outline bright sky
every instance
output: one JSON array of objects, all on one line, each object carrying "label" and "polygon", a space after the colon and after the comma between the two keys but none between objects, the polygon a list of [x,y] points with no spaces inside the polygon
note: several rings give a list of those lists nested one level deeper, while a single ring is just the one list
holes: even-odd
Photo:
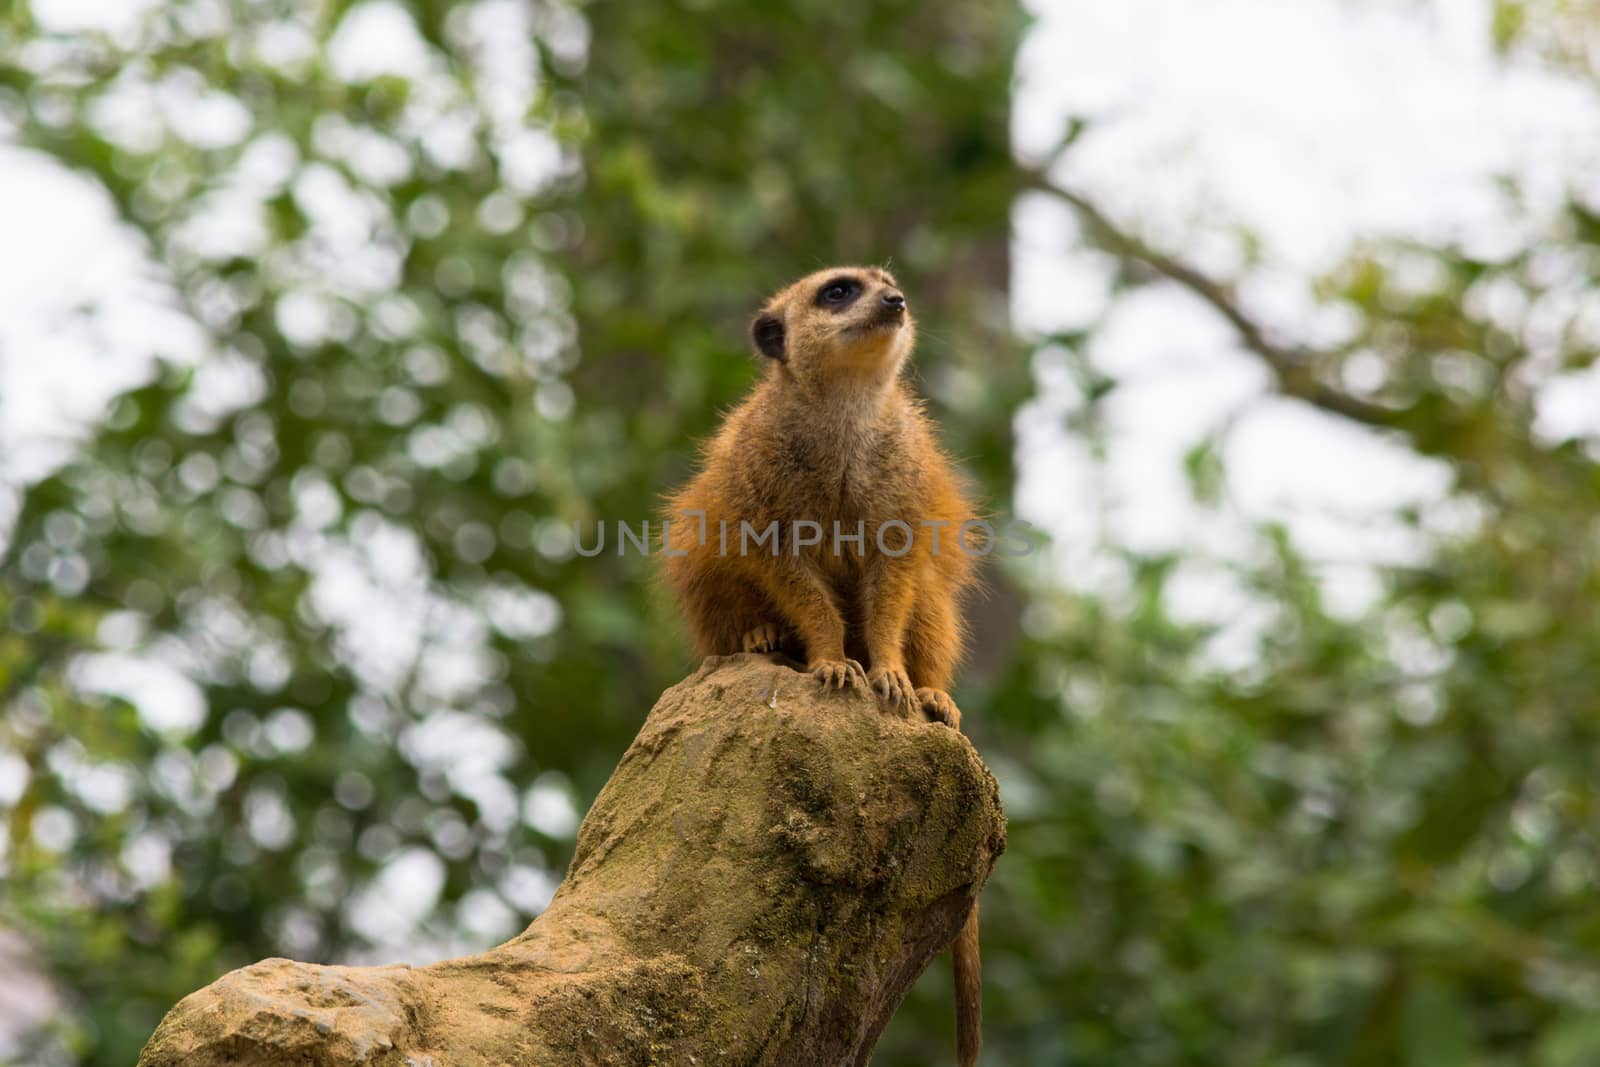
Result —
[{"label": "bright sky", "polygon": [[[1022,159],[1045,159],[1070,114],[1093,123],[1054,175],[1146,240],[1222,278],[1237,273],[1237,228],[1259,235],[1265,268],[1247,277],[1240,293],[1251,313],[1289,336],[1313,341],[1329,327],[1310,308],[1308,280],[1333,266],[1358,235],[1456,238],[1485,253],[1515,239],[1520,227],[1493,184],[1502,175],[1516,175],[1537,215],[1600,169],[1600,95],[1577,79],[1541,67],[1499,61],[1490,49],[1489,0],[1414,2],[1121,0],[1117,5],[1038,1],[1038,22],[1023,53],[1013,137]],[[1173,285],[1107,302],[1107,262],[1082,250],[1071,211],[1036,194],[1017,208],[1015,318],[1022,329],[1043,333],[1105,318],[1088,354],[1096,367],[1122,382],[1110,405],[1110,464],[1098,474],[1059,420],[1080,402],[1056,352],[1035,359],[1042,399],[1021,417],[1021,513],[1056,535],[1067,581],[1089,588],[1115,588],[1124,576],[1096,550],[1097,537],[1152,550],[1188,546],[1230,559],[1245,544],[1238,518],[1284,517],[1301,548],[1326,561],[1330,598],[1354,611],[1375,591],[1363,560],[1408,558],[1421,548],[1382,515],[1399,502],[1437,499],[1447,486],[1447,472],[1366,430],[1291,401],[1264,397],[1268,378],[1214,313]],[[1206,515],[1189,504],[1180,465],[1184,452],[1231,419],[1224,449],[1232,514]],[[1542,428],[1554,436],[1600,430],[1600,376],[1589,375],[1550,392]],[[1196,618],[1223,619],[1239,609],[1225,582],[1196,562],[1180,587],[1177,608]]]}]

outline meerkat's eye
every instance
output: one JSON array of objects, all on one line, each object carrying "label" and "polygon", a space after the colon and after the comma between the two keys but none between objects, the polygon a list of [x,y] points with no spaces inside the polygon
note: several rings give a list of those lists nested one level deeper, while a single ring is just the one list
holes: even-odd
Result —
[{"label": "meerkat's eye", "polygon": [[837,278],[825,284],[817,293],[817,304],[826,306],[830,305],[837,306],[850,302],[860,291],[860,284],[851,278]]}]

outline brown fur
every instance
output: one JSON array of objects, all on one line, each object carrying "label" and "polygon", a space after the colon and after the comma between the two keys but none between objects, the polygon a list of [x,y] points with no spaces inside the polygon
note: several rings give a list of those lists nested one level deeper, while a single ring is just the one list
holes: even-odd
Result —
[{"label": "brown fur", "polygon": [[[666,576],[674,588],[698,655],[785,649],[826,686],[871,686],[890,711],[916,710],[958,729],[961,715],[947,693],[965,641],[959,602],[973,582],[975,559],[956,543],[962,524],[976,517],[960,481],[936,443],[934,429],[899,374],[915,341],[915,325],[892,276],[876,268],[844,267],[812,273],[774,296],[752,324],[753,341],[769,363],[765,376],[706,445],[701,472],[669,501]],[[982,1036],[976,906],[953,945],[956,978],[959,1063],[975,1064]],[[775,519],[780,525],[778,548],[741,539],[743,521],[758,535]],[[821,525],[821,543],[807,547],[791,536],[796,519]],[[912,550],[896,558],[906,536],[900,528],[885,529],[883,553],[874,533],[893,519],[911,526]],[[835,520],[847,536],[864,524],[865,543],[833,542]],[[857,291],[847,302],[824,297],[840,281]],[[928,522],[940,522],[937,553]]]}]

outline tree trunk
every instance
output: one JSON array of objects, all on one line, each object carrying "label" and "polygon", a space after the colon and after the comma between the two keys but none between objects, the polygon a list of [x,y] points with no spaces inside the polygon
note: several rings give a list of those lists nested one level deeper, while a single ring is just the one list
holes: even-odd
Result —
[{"label": "tree trunk", "polygon": [[664,693],[584,821],[570,871],[548,909],[519,937],[484,954],[425,966],[339,967],[270,960],[231,973],[181,1001],[164,1019],[139,1058],[143,1067],[274,1064],[470,1067],[474,1065],[864,1065],[889,1018],[916,978],[955,935],[1005,842],[996,784],[965,738],[943,726],[889,716],[866,693],[822,691],[814,680],[773,659],[744,655],[709,658],[695,675]]}]

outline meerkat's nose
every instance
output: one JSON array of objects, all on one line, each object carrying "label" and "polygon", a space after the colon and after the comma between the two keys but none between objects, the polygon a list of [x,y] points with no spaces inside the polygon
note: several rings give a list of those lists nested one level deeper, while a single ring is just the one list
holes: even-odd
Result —
[{"label": "meerkat's nose", "polygon": [[904,311],[906,307],[906,301],[904,295],[897,290],[890,289],[885,291],[881,298],[883,304],[898,311]]}]

